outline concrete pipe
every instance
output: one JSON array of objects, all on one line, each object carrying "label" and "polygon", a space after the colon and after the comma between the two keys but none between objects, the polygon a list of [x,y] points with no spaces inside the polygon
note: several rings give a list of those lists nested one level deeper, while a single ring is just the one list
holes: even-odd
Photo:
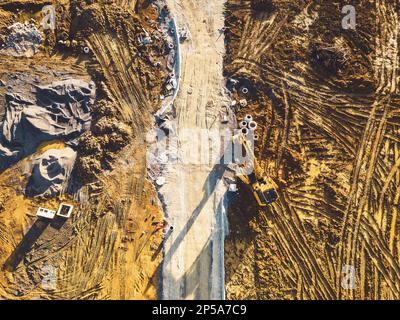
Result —
[{"label": "concrete pipe", "polygon": [[171,50],[172,49],[174,48],[174,44],[173,43],[169,43],[168,46]]},{"label": "concrete pipe", "polygon": [[251,115],[247,114],[244,119],[244,121],[247,121],[245,122],[250,123],[253,119],[253,117]]},{"label": "concrete pipe", "polygon": [[246,128],[247,126],[247,122],[245,121],[241,121],[239,125],[240,128]]},{"label": "concrete pipe", "polygon": [[257,127],[257,123],[254,121],[250,121],[248,125],[248,126],[251,131],[255,131]]},{"label": "concrete pipe", "polygon": [[241,91],[242,91],[243,94],[247,94],[249,92],[248,88],[244,87],[243,87]]},{"label": "concrete pipe", "polygon": [[249,133],[249,131],[247,127],[243,127],[245,128],[241,128],[241,133],[245,136],[247,136]]},{"label": "concrete pipe", "polygon": [[259,140],[259,136],[258,135],[254,135],[254,138],[253,136],[254,141],[258,141]]}]

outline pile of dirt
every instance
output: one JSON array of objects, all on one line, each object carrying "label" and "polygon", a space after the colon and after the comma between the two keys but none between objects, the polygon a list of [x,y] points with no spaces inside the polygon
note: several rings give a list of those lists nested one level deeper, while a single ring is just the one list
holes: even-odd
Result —
[{"label": "pile of dirt", "polygon": [[6,54],[15,56],[19,56],[32,57],[38,50],[41,43],[43,39],[42,35],[35,25],[35,24],[26,22],[22,23],[17,22],[7,28],[7,33],[5,41],[1,45],[0,54]]},{"label": "pile of dirt", "polygon": [[71,148],[66,148],[62,149],[51,149],[45,152],[35,159],[32,164],[32,173],[26,189],[26,194],[31,197],[34,196],[53,197],[64,193],[67,189],[70,175],[74,165],[76,157],[76,152]]}]

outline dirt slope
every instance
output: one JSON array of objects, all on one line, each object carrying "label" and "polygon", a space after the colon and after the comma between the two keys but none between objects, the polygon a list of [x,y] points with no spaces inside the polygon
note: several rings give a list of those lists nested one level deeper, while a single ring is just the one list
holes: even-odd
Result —
[{"label": "dirt slope", "polygon": [[[62,73],[70,76],[93,80],[97,88],[97,96],[93,108],[93,120],[91,130],[82,136],[78,149],[78,158],[74,173],[74,191],[70,194],[51,199],[27,198],[23,195],[27,177],[26,163],[30,161],[29,157],[0,174],[0,179],[2,186],[0,216],[0,266],[0,298],[12,299],[154,299],[157,295],[157,270],[160,260],[161,232],[158,227],[162,222],[157,196],[152,184],[146,179],[146,151],[143,147],[143,131],[152,124],[150,115],[159,106],[159,94],[165,73],[164,57],[159,48],[163,48],[163,41],[157,30],[157,13],[154,7],[139,2],[83,1],[56,1],[57,25],[55,32],[47,32],[40,53],[29,59],[21,58],[11,62],[7,56],[0,69],[1,79],[8,82],[8,76],[24,78],[47,83]],[[8,1],[0,6],[0,13],[13,22],[34,19],[40,28],[40,11],[43,5],[52,1]],[[65,222],[45,222],[35,217],[38,205],[55,210],[61,201],[72,202],[75,206],[72,218]],[[141,46],[136,42],[137,36],[144,34],[145,28],[155,40],[150,46]],[[18,82],[23,90],[31,91],[30,81]],[[0,86],[0,94],[4,95],[8,88]],[[57,148],[57,143],[49,143],[46,148]],[[154,67],[155,59],[162,61],[160,67]],[[46,283],[51,270],[50,286]],[[15,14],[15,8],[19,9],[20,14]]]}]

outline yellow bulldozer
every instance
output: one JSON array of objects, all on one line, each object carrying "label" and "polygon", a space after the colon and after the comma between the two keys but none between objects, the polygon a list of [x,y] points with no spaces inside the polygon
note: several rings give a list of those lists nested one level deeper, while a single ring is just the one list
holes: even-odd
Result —
[{"label": "yellow bulldozer", "polygon": [[245,184],[249,186],[259,206],[264,207],[278,200],[279,197],[277,191],[278,187],[274,182],[265,175],[262,169],[259,165],[255,156],[252,150],[249,146],[249,142],[243,134],[240,133],[234,137],[234,142],[240,144],[245,152],[247,161],[242,164],[237,164],[236,174],[239,179]]}]

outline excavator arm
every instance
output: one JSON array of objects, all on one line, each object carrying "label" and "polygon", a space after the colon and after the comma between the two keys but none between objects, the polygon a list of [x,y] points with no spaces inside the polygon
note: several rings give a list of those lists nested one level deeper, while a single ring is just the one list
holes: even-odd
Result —
[{"label": "excavator arm", "polygon": [[236,174],[241,181],[245,184],[250,187],[253,194],[259,206],[264,207],[274,202],[278,199],[277,187],[274,182],[266,177],[255,156],[251,148],[249,147],[248,142],[242,134],[240,134],[234,137],[234,142],[238,142],[243,148],[246,154],[247,161],[242,164],[238,164],[237,167]]}]

